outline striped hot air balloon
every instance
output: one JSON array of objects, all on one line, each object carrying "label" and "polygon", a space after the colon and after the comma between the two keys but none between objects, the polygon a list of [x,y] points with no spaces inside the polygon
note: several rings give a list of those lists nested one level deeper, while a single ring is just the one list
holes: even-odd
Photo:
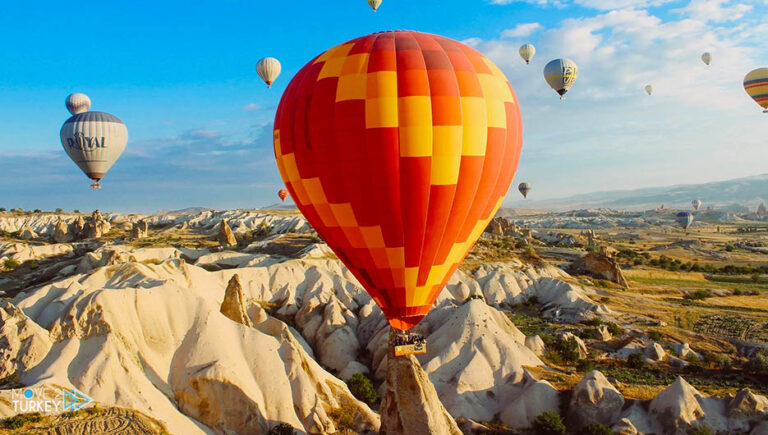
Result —
[{"label": "striped hot air balloon", "polygon": [[652,95],[653,91],[653,86],[651,85],[646,85],[644,89],[648,96]]},{"label": "striped hot air balloon", "polygon": [[578,76],[578,66],[571,60],[566,58],[551,60],[544,68],[544,76],[546,81],[552,89],[556,91],[560,95],[562,100],[565,100],[565,95],[577,78]]},{"label": "striped hot air balloon", "polygon": [[82,93],[73,93],[68,96],[65,101],[66,107],[69,112],[73,115],[88,111],[91,106],[91,101],[88,96]]},{"label": "striped hot air balloon", "polygon": [[534,57],[536,51],[534,46],[530,43],[526,43],[519,48],[519,55],[525,60],[526,64],[529,64],[531,59]]},{"label": "striped hot air balloon", "polygon": [[274,141],[275,155],[281,176],[301,212],[376,301],[394,328],[407,331],[425,316],[441,290],[499,208],[515,174],[522,144],[522,130],[518,102],[510,85],[500,69],[479,52],[459,42],[439,36],[410,31],[388,31],[361,37],[329,49],[303,67],[286,88],[275,117]]},{"label": "striped hot air balloon", "polygon": [[367,1],[369,5],[373,10],[375,13],[383,1],[384,0],[367,0]]},{"label": "striped hot air balloon", "polygon": [[265,57],[258,61],[256,67],[257,73],[268,86],[271,87],[272,83],[276,80],[279,75],[281,71],[281,66],[280,62],[276,59],[272,57]]},{"label": "striped hot air balloon", "polygon": [[62,145],[67,154],[94,183],[91,188],[100,188],[99,182],[110,168],[122,154],[127,142],[127,130],[125,124],[115,116],[104,112],[90,111],[77,114],[69,118],[61,128],[60,135]]},{"label": "striped hot air balloon", "polygon": [[743,85],[748,95],[759,105],[764,109],[763,112],[768,114],[768,68],[758,68],[748,73],[744,79]]},{"label": "striped hot air balloon", "polygon": [[288,197],[289,193],[286,189],[281,189],[278,191],[278,195],[281,200],[282,201],[284,202],[287,197]]},{"label": "striped hot air balloon", "polygon": [[680,212],[676,214],[676,220],[683,229],[687,230],[689,226],[693,223],[694,219],[694,215],[692,213],[685,211],[687,212]]},{"label": "striped hot air balloon", "polygon": [[523,198],[527,198],[527,194],[531,191],[532,188],[530,184],[526,182],[524,182],[519,184],[518,189],[520,193],[525,197]]}]

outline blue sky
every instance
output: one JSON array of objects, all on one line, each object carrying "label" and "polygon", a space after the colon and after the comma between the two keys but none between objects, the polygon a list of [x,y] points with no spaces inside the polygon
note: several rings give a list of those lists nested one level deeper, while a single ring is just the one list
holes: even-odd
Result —
[{"label": "blue sky", "polygon": [[[768,64],[768,1],[667,0],[385,0],[376,14],[361,0],[271,2],[250,0],[65,2],[49,0],[29,5],[10,1],[0,13],[0,120],[0,206],[150,212],[158,209],[197,206],[224,208],[265,206],[274,203],[281,184],[271,152],[271,119],[285,85],[302,65],[327,48],[361,35],[388,29],[410,29],[436,33],[470,43],[502,67],[519,96],[524,123],[524,147],[515,182],[530,181],[538,199],[602,190],[712,181],[768,172],[768,118],[745,94],[740,83],[747,70]],[[57,132],[68,115],[62,101],[71,91],[89,94],[94,109],[114,113],[128,125],[130,139],[125,153],[104,179],[102,191],[90,191],[87,179],[62,151]],[[564,103],[546,86],[540,72],[548,59],[570,56],[580,67],[580,76]],[[253,65],[264,55],[280,58],[284,72],[269,91],[257,78]],[[533,42],[539,51],[529,67],[518,58],[517,48],[522,42]],[[698,58],[703,51],[712,51],[715,60],[707,69]],[[647,98],[642,87],[653,83],[655,95]],[[508,196],[510,203],[517,200],[514,190]]]}]

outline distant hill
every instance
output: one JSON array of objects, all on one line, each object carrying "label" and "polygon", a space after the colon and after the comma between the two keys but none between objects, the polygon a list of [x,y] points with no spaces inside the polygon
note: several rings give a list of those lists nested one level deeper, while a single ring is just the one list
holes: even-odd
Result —
[{"label": "distant hill", "polygon": [[269,205],[264,207],[260,207],[259,209],[264,210],[291,211],[296,211],[297,209],[296,205],[290,201],[285,203],[277,203]]},{"label": "distant hill", "polygon": [[166,209],[160,210],[154,213],[156,215],[179,214],[195,214],[207,211],[214,210],[206,207],[189,207],[184,209],[176,210],[170,210]]},{"label": "distant hill", "polygon": [[564,198],[538,201],[534,199],[514,201],[508,207],[547,210],[566,210],[588,208],[606,208],[636,210],[653,209],[663,204],[668,208],[689,208],[693,199],[702,199],[704,208],[709,207],[742,211],[744,206],[754,210],[763,202],[768,199],[768,174],[703,184],[686,185],[600,192],[576,195]]}]

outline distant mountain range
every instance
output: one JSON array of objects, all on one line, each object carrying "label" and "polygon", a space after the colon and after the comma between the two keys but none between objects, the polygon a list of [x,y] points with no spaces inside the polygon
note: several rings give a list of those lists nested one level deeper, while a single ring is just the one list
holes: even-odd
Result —
[{"label": "distant mountain range", "polygon": [[505,208],[518,208],[548,210],[567,210],[587,208],[607,208],[633,210],[641,210],[657,208],[663,204],[667,208],[690,208],[692,199],[702,199],[703,208],[709,207],[742,210],[745,206],[753,210],[761,203],[768,199],[768,174],[703,184],[677,185],[673,186],[599,192],[575,195],[565,198],[535,201],[535,189],[529,196],[529,200],[519,200],[510,204]]},{"label": "distant mountain range", "polygon": [[156,215],[166,215],[187,214],[194,214],[201,213],[205,211],[214,210],[206,207],[188,207],[183,209],[177,210],[171,210],[167,209],[159,210],[154,213]]}]

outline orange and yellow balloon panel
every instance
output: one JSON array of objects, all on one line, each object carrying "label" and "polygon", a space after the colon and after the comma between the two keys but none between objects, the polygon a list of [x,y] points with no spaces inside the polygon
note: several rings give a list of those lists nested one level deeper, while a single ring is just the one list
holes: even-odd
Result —
[{"label": "orange and yellow balloon panel", "polygon": [[277,111],[274,130],[274,150],[281,177],[301,212],[376,301],[393,327],[403,330],[411,329],[425,316],[442,289],[499,208],[515,174],[522,145],[522,128],[518,101],[506,77],[492,61],[466,45],[444,37],[412,31],[390,31],[363,36],[327,50],[303,67],[287,86]]}]

